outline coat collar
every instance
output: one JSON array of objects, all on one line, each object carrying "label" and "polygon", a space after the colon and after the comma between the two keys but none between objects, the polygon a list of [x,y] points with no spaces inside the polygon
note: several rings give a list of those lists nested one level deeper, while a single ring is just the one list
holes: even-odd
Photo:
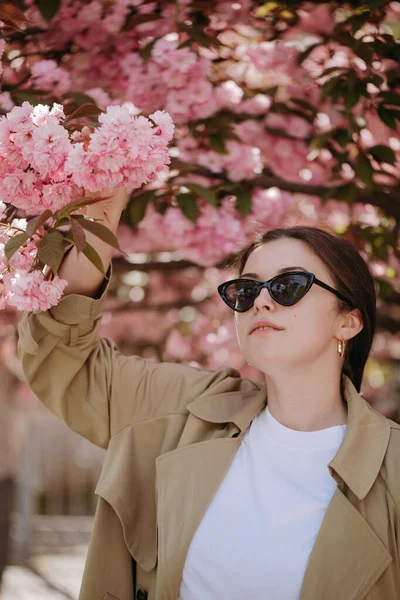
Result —
[{"label": "coat collar", "polygon": [[[348,406],[348,415],[346,432],[338,452],[329,464],[330,473],[338,483],[342,480],[361,501],[365,497],[371,488],[378,474],[384,458],[390,436],[391,422],[373,409],[363,397],[359,394],[349,378],[345,376],[344,398]],[[240,391],[213,396],[198,398],[187,406],[189,412],[199,418],[212,423],[235,423],[241,434],[245,432],[253,420],[265,407],[267,403],[266,388],[260,385],[258,390],[252,390],[244,393]]]}]

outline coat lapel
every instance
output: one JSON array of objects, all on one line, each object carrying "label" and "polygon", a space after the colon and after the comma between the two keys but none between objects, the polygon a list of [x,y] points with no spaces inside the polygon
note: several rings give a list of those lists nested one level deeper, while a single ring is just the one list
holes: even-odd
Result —
[{"label": "coat lapel", "polygon": [[[239,433],[244,433],[255,416],[266,406],[266,392],[264,386],[257,390],[252,389],[198,399],[187,405],[190,415],[187,426],[187,432],[182,435],[181,444],[178,448],[158,457],[156,463],[157,509],[158,533],[158,571],[156,597],[161,600],[174,600],[178,597],[184,565],[191,541],[207,509],[229,469],[243,438]],[[212,439],[193,443],[193,437],[203,439],[199,433],[204,423],[223,424],[231,423],[228,427],[219,429],[213,427]]]},{"label": "coat lapel", "polygon": [[392,561],[392,557],[364,518],[337,487],[327,511],[310,556],[301,591],[300,600],[337,600],[341,598],[348,600],[362,600],[374,584]]},{"label": "coat lapel", "polygon": [[[355,389],[350,380],[346,378],[345,398],[348,405],[348,419],[346,435],[338,452],[328,469],[339,485],[329,506],[312,550],[303,582],[300,600],[336,600],[341,597],[350,600],[362,600],[391,562],[393,558],[363,516],[342,492],[345,483],[360,501],[364,499],[378,475],[386,450],[390,434],[390,423],[371,408]],[[184,445],[156,459],[158,522],[158,576],[156,597],[162,600],[177,600],[184,566],[191,541],[208,507],[229,469],[246,431],[253,419],[266,405],[265,389],[258,392],[228,394],[224,397],[199,399],[187,406],[193,417],[209,423],[231,423],[230,436],[234,431],[241,432],[240,438],[222,437]]]},{"label": "coat lapel", "polygon": [[156,596],[159,600],[177,600],[186,556],[192,539],[211,501],[228,471],[238,448],[242,440],[238,438],[219,438],[176,449],[158,458],[156,462],[158,501],[158,572]]}]

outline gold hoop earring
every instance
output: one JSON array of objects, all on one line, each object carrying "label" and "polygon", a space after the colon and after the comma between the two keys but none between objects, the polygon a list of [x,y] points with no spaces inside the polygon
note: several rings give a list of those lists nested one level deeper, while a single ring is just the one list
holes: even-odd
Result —
[{"label": "gold hoop earring", "polygon": [[337,352],[339,357],[341,358],[344,356],[345,348],[345,343],[343,339],[339,339],[338,341],[337,348]]}]

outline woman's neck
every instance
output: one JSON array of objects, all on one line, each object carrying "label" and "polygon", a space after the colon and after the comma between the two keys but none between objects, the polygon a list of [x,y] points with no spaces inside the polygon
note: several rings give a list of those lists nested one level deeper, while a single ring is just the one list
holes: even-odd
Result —
[{"label": "woman's neck", "polygon": [[269,410],[272,416],[282,424],[291,429],[302,431],[315,431],[347,423],[347,403],[341,398],[340,387],[340,377],[309,377],[305,374],[298,377],[287,377],[278,378],[265,375]]}]

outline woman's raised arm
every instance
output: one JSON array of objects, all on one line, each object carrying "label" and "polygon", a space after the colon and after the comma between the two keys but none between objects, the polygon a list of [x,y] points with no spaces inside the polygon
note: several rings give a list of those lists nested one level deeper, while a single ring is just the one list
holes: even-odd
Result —
[{"label": "woman's raised arm", "polygon": [[[99,288],[103,281],[102,275],[86,257],[83,253],[78,254],[74,246],[64,260],[59,270],[58,275],[68,283],[63,295],[78,294],[92,297],[96,297]],[[87,207],[86,211],[87,216],[92,217],[108,228],[115,234],[116,234],[122,211],[125,206],[127,198],[127,193],[126,188],[120,188],[110,196],[107,192],[103,192],[99,195],[109,196],[107,200]],[[102,261],[105,271],[107,271],[111,261],[113,248],[109,245],[87,231],[86,236],[87,241],[98,253]],[[100,194],[91,194],[92,197]]]}]

